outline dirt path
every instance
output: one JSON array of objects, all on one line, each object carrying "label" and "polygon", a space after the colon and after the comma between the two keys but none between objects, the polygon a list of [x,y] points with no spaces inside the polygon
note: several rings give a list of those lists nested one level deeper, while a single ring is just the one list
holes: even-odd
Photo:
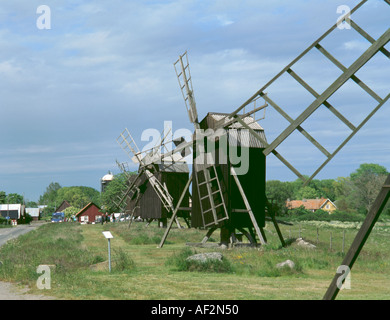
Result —
[{"label": "dirt path", "polygon": [[[52,300],[56,298],[41,295],[37,295],[27,294],[28,288],[26,287],[22,288],[14,284],[0,281],[0,301],[5,300]],[[30,225],[21,225],[16,227],[0,229],[0,246],[4,245],[8,240],[13,239],[23,234],[33,230],[42,224],[34,223]]]}]

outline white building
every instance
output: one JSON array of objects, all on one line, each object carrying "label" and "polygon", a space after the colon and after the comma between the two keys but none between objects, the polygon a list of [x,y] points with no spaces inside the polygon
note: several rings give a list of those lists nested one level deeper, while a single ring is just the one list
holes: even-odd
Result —
[{"label": "white building", "polygon": [[35,221],[39,220],[40,214],[41,209],[39,208],[25,208],[26,215],[27,214],[29,214],[33,219],[33,221]]},{"label": "white building", "polygon": [[24,205],[18,204],[1,204],[0,207],[0,215],[5,218],[8,217],[11,219],[17,220],[18,218],[19,220],[22,215],[24,210]]}]

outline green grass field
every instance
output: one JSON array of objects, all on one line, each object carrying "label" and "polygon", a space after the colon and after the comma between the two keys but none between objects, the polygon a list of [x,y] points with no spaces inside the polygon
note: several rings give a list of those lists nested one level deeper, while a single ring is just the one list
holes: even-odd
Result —
[{"label": "green grass field", "polygon": [[[83,225],[74,223],[46,224],[29,233],[9,242],[0,249],[0,280],[20,283],[29,286],[31,293],[44,294],[62,299],[130,299],[139,300],[172,299],[181,300],[220,299],[224,300],[285,299],[318,300],[322,298],[343,258],[342,249],[343,229],[345,233],[345,251],[347,251],[359,228],[356,223],[327,223],[303,222],[292,226],[280,226],[283,234],[292,244],[282,249],[272,224],[267,224],[265,230],[269,245],[259,248],[236,248],[226,249],[187,247],[185,242],[200,242],[205,234],[205,230],[173,228],[163,248],[157,248],[164,231],[154,223],[146,227],[144,223],[133,223],[129,231],[126,223]],[[341,290],[337,299],[390,299],[390,273],[390,225],[376,226],[351,272],[351,290]],[[225,258],[222,266],[210,265],[202,269],[185,265],[184,257],[191,253],[220,251]],[[39,290],[36,283],[38,278],[37,267],[42,264],[55,265],[51,272],[51,290]],[[114,237],[111,241],[112,257],[112,273],[108,272],[108,258],[107,241],[101,233],[110,230]],[[316,245],[317,249],[308,249],[297,246],[293,240],[300,235],[306,240]],[[288,259],[295,261],[295,270],[277,269],[276,264]],[[219,236],[216,231],[210,241],[219,241]],[[330,249],[330,236],[332,232],[332,249]],[[317,243],[317,227],[320,232]]]}]

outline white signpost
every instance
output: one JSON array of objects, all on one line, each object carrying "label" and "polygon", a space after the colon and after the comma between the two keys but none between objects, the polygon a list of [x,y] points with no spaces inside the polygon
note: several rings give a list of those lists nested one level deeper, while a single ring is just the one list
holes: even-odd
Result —
[{"label": "white signpost", "polygon": [[104,231],[102,232],[105,237],[108,241],[108,250],[109,266],[109,272],[111,272],[111,252],[110,243],[110,239],[113,238],[113,234],[112,236],[111,232],[108,231]]}]

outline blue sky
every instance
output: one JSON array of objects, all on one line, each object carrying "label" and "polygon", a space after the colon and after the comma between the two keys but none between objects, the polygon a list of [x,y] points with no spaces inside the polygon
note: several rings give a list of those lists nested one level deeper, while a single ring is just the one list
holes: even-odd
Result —
[{"label": "blue sky", "polygon": [[[100,178],[109,171],[119,172],[114,160],[129,161],[115,139],[127,126],[140,148],[148,142],[141,141],[141,133],[148,128],[163,129],[164,121],[172,121],[174,131],[183,128],[191,129],[173,66],[179,54],[188,51],[199,117],[203,118],[209,111],[231,112],[244,102],[338,20],[337,6],[344,5],[354,7],[359,1],[336,0],[216,1],[185,0],[157,1],[64,1],[5,0],[0,5],[0,100],[1,115],[0,136],[0,190],[24,194],[28,200],[37,200],[51,182],[57,182],[64,186],[86,185],[100,190]],[[378,163],[390,170],[389,120],[390,107],[388,102],[318,175],[320,179],[347,176],[363,162]],[[357,126],[374,105],[373,100],[352,82],[329,99],[333,105]],[[305,174],[311,174],[324,159],[301,134],[293,134],[277,150]],[[348,133],[348,129],[326,110],[320,110],[303,127],[332,151]],[[318,54],[313,53],[293,69],[320,93],[336,78],[340,71]],[[322,45],[348,67],[369,45],[353,30],[337,30]],[[268,91],[271,97],[294,118],[309,105],[313,98],[287,77]],[[376,39],[389,27],[390,7],[381,0],[370,0],[351,18]],[[367,66],[358,72],[360,78],[383,98],[389,91],[390,61],[379,52]],[[277,118],[270,108],[260,124],[265,128],[268,140],[272,141],[289,123]],[[275,158],[268,156],[267,179],[292,180],[297,178]],[[37,29],[37,9],[43,3],[51,8],[51,30]]]}]

